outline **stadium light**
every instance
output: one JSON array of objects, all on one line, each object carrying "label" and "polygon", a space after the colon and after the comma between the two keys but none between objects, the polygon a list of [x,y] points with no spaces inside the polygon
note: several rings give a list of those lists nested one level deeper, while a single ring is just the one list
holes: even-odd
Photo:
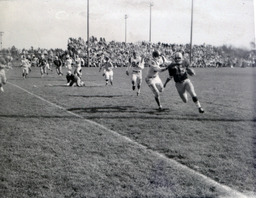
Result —
[{"label": "stadium light", "polygon": [[152,1],[150,4],[150,15],[149,28],[149,42],[151,42],[151,11],[152,13],[151,9],[153,5]]},{"label": "stadium light", "polygon": [[89,43],[90,45],[89,36],[89,0],[87,0],[87,66],[89,67],[90,62],[89,59],[90,54],[89,51]]},{"label": "stadium light", "polygon": [[2,50],[2,36],[4,32],[0,32],[0,50]]},{"label": "stadium light", "polygon": [[126,13],[125,18],[125,44],[127,41],[127,21],[128,15]]}]

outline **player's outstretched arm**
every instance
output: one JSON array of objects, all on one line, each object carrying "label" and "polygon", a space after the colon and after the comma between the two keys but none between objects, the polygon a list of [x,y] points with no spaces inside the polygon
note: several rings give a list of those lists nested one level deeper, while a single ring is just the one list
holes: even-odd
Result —
[{"label": "player's outstretched arm", "polygon": [[9,69],[13,69],[13,67],[9,65],[6,67]]},{"label": "player's outstretched arm", "polygon": [[113,66],[115,65],[111,62],[109,62],[111,69],[117,68],[115,67],[117,66]]},{"label": "player's outstretched arm", "polygon": [[131,67],[131,63],[129,63],[129,65],[127,67],[126,71],[126,75],[129,76],[129,71]]},{"label": "player's outstretched arm", "polygon": [[100,72],[102,68],[104,65],[102,65],[104,64],[100,65],[99,72]]},{"label": "player's outstretched arm", "polygon": [[186,70],[189,75],[192,76],[196,75],[195,71],[191,68],[187,67]]},{"label": "player's outstretched arm", "polygon": [[169,76],[166,80],[164,84],[164,88],[165,88],[167,84],[167,83],[173,78]]},{"label": "player's outstretched arm", "polygon": [[3,64],[0,63],[0,69],[6,69],[7,67],[7,65]]},{"label": "player's outstretched arm", "polygon": [[168,70],[168,66],[164,65],[162,66],[161,67],[160,73],[161,72]]},{"label": "player's outstretched arm", "polygon": [[145,66],[145,61],[143,57],[141,57],[141,61],[139,65],[139,67],[143,70]]},{"label": "player's outstretched arm", "polygon": [[172,63],[172,61],[168,60],[167,59],[164,55],[161,55],[161,57],[163,61],[163,65],[166,66]]}]

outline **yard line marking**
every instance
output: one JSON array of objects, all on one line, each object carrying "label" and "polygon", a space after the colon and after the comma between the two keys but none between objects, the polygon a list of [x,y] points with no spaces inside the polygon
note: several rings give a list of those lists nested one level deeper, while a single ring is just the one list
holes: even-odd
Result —
[{"label": "yard line marking", "polygon": [[47,100],[42,97],[35,94],[15,84],[8,82],[7,83],[9,84],[20,89],[29,94],[47,103],[67,112],[68,113],[76,117],[84,119],[87,123],[94,125],[113,134],[119,138],[127,141],[134,144],[140,148],[144,149],[151,152],[151,154],[155,155],[160,158],[164,160],[172,165],[174,165],[177,167],[179,167],[189,173],[201,179],[206,183],[212,185],[217,188],[224,191],[228,194],[229,194],[229,198],[248,198],[247,196],[240,192],[228,186],[221,184],[210,178],[180,163],[175,160],[171,159],[160,153],[156,151],[152,150],[129,138],[120,134],[117,132],[107,128],[105,126],[93,121],[89,120],[85,118],[84,117],[72,112],[61,106],[51,102]]}]

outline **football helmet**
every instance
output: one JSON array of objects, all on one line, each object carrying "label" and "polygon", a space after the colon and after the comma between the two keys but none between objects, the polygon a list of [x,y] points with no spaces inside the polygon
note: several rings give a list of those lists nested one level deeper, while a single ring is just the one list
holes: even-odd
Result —
[{"label": "football helmet", "polygon": [[176,63],[181,64],[182,62],[183,57],[181,52],[177,52],[177,54],[176,52],[174,58]]},{"label": "football helmet", "polygon": [[156,49],[155,51],[153,51],[152,55],[155,59],[156,58],[160,56],[160,54]]}]

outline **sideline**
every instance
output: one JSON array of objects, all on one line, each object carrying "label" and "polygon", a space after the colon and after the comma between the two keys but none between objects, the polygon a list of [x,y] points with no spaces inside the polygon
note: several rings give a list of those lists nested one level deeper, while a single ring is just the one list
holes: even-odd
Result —
[{"label": "sideline", "polygon": [[65,111],[70,114],[76,117],[84,119],[86,122],[96,126],[111,133],[116,136],[129,142],[134,144],[140,148],[144,149],[151,152],[151,154],[152,154],[164,160],[170,164],[170,165],[174,165],[177,167],[179,167],[185,171],[199,178],[206,183],[212,185],[217,188],[229,194],[229,197],[224,197],[227,198],[250,198],[244,194],[225,185],[221,184],[210,178],[178,162],[174,160],[169,158],[162,154],[150,149],[127,137],[122,135],[115,131],[109,129],[105,127],[105,126],[93,121],[89,120],[78,114],[72,112],[59,105],[58,105],[47,100],[15,84],[8,82],[7,83],[43,101],[55,107]]}]

